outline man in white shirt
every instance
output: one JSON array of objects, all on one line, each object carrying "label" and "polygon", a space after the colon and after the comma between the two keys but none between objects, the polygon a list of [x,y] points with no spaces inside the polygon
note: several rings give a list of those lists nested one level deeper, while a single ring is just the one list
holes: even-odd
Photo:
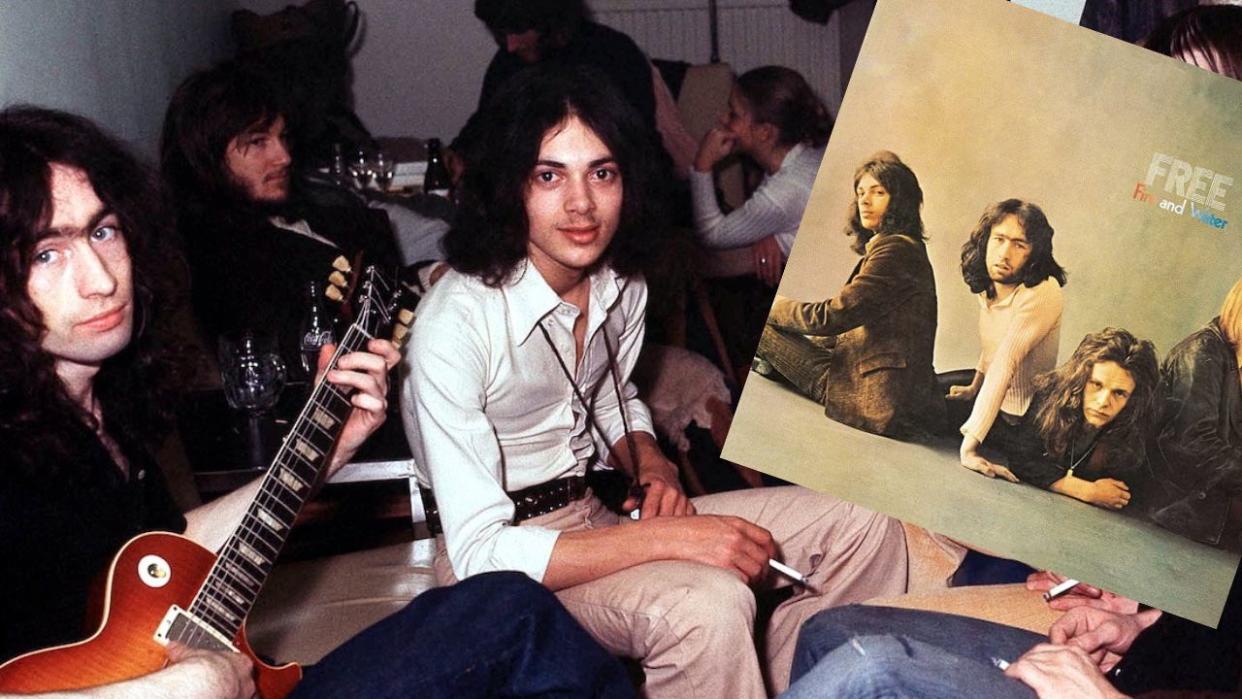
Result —
[{"label": "man in white shirt", "polygon": [[[608,83],[590,70],[536,70],[514,80],[497,102],[504,117],[489,120],[479,152],[487,159],[467,166],[458,221],[445,243],[452,268],[423,301],[410,344],[401,405],[433,526],[443,528],[436,573],[443,583],[502,568],[520,570],[554,590],[572,613],[609,651],[642,660],[648,697],[765,697],[764,673],[753,643],[754,599],[750,586],[790,584],[769,572],[772,557],[804,572],[816,592],[803,588],[774,612],[764,656],[768,692],[785,688],[798,625],[818,608],[904,591],[907,573],[905,540],[899,522],[802,488],[771,488],[688,499],[679,485],[677,470],[656,445],[649,415],[628,379],[642,347],[646,287],[641,272],[661,224],[649,142],[640,118]],[[643,496],[638,522],[608,509],[583,482],[587,471],[606,463],[634,477]],[[633,494],[619,509],[634,510],[641,504]]]},{"label": "man in white shirt", "polygon": [[979,330],[981,353],[971,385],[950,387],[946,400],[973,403],[968,420],[959,428],[963,438],[960,449],[961,465],[990,477],[1000,476],[1016,483],[1017,479],[1007,467],[992,463],[977,452],[990,433],[1003,448],[1008,435],[1027,412],[1034,390],[1034,377],[1055,369],[1063,305],[1062,289],[1066,283],[1066,272],[1053,258],[1052,239],[1054,231],[1042,210],[1033,203],[1011,198],[989,206],[962,249],[962,279],[977,296],[980,308]]}]

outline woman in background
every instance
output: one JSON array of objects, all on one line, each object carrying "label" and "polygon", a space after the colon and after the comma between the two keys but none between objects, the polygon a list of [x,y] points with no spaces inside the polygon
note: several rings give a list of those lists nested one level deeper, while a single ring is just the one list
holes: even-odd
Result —
[{"label": "woman in background", "polygon": [[[701,141],[690,176],[695,228],[701,243],[715,249],[751,247],[757,277],[774,287],[793,244],[833,123],[826,107],[798,72],[779,66],[766,66],[748,71],[739,77],[728,100],[729,110],[719,126],[709,131]],[[760,185],[742,207],[724,215],[717,202],[712,174],[715,164],[734,152],[746,155],[762,168],[764,175]]]}]

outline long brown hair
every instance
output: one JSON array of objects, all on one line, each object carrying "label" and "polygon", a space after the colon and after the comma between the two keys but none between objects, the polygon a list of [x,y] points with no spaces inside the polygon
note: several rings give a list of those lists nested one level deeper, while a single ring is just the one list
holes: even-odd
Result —
[{"label": "long brown hair", "polygon": [[862,225],[857,203],[852,191],[851,201],[845,233],[856,238],[850,249],[864,255],[866,243],[875,235],[901,234],[918,241],[925,240],[921,211],[923,193],[915,173],[895,154],[888,151],[880,151],[874,154],[855,171],[853,181],[855,191],[863,175],[871,175],[888,191],[890,198],[888,207],[877,229],[873,232]]},{"label": "long brown hair", "polygon": [[1056,458],[1062,458],[1084,422],[1083,393],[1095,365],[1101,362],[1114,362],[1127,371],[1135,383],[1135,387],[1122,411],[1105,427],[1109,452],[1120,458],[1142,459],[1145,454],[1144,443],[1154,416],[1156,390],[1160,376],[1154,345],[1150,341],[1140,340],[1126,330],[1109,327],[1099,332],[1086,335],[1069,360],[1052,371],[1037,376],[1035,380],[1035,394],[1042,396],[1035,417],[1035,423],[1048,454]]},{"label": "long brown hair", "polygon": [[833,120],[826,107],[803,77],[797,71],[781,66],[763,66],[743,73],[737,80],[736,87],[750,109],[754,120],[758,123],[772,124],[778,131],[778,144],[785,146],[805,143],[820,148],[827,143],[833,127]]}]

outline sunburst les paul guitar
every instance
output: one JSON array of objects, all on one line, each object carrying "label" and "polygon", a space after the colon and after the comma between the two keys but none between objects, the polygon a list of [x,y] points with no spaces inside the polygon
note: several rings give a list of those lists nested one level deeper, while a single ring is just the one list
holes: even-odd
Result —
[{"label": "sunburst les paul guitar", "polygon": [[[239,526],[216,555],[180,534],[152,532],[128,540],[110,564],[102,593],[101,623],[95,634],[84,641],[21,655],[0,666],[0,692],[20,693],[80,689],[131,679],[157,671],[167,664],[165,645],[174,641],[195,648],[245,653],[254,662],[257,691],[263,699],[284,698],[302,677],[298,665],[271,666],[257,659],[242,627],[301,509],[316,484],[352,408],[348,392],[321,379],[314,385],[310,398],[288,432]],[[359,275],[358,294],[353,306],[355,319],[345,333],[329,366],[396,324],[394,336],[403,336],[414,315],[397,304],[403,293],[372,266]]]}]

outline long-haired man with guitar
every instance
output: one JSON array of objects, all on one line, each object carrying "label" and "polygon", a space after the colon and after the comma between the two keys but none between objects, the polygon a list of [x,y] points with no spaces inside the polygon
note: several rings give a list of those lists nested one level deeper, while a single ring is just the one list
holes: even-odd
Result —
[{"label": "long-haired man with guitar", "polygon": [[[629,378],[642,346],[647,295],[642,269],[658,248],[663,224],[651,142],[639,116],[598,72],[541,66],[514,78],[497,98],[464,175],[458,218],[445,240],[451,270],[429,291],[412,332],[401,406],[432,524],[443,531],[436,576],[445,582],[495,570],[518,570],[545,584],[608,650],[642,660],[647,697],[765,697],[764,675],[752,640],[755,600],[749,586],[789,585],[769,573],[769,558],[808,572],[808,584],[773,613],[763,665],[773,694],[786,684],[797,629],[804,617],[827,606],[906,591],[907,549],[899,522],[804,488],[768,488],[688,499],[680,488],[676,466],[663,456],[653,436],[651,419]],[[635,479],[626,510],[641,505],[639,522],[617,516],[584,483],[599,461],[609,462]]]},{"label": "long-haired man with guitar", "polygon": [[[175,349],[161,343],[162,310],[177,293],[178,255],[168,247],[169,225],[153,176],[110,137],[82,117],[28,106],[0,112],[0,463],[0,663],[32,650],[82,640],[95,628],[88,613],[89,586],[128,539],[151,529],[184,533],[184,545],[216,552],[238,529],[266,478],[182,515],[175,506],[149,450],[164,431],[178,375]],[[517,575],[494,577],[478,585],[432,591],[354,638],[309,669],[294,693],[299,696],[470,696],[505,690],[512,695],[557,689],[579,695],[626,692],[618,666],[571,621],[547,591]],[[96,675],[90,663],[70,662],[44,687],[21,684],[31,654],[0,666],[0,692],[83,688],[87,695],[232,699],[265,692],[253,669],[242,634],[218,644],[171,643],[164,649],[109,647],[93,655],[123,667],[129,654],[156,653],[158,664],[137,675]],[[390,341],[356,337],[358,351],[320,354],[328,388],[340,403],[337,437],[321,455],[327,473],[343,465],[385,418],[387,373],[399,358]],[[124,625],[138,600],[106,599],[106,623],[87,644],[111,638],[103,631]],[[139,562],[138,573],[152,589],[176,583],[177,568]],[[146,628],[136,634],[149,645],[156,629]],[[53,658],[64,647],[38,656]],[[497,657],[496,646],[513,656]]]}]

